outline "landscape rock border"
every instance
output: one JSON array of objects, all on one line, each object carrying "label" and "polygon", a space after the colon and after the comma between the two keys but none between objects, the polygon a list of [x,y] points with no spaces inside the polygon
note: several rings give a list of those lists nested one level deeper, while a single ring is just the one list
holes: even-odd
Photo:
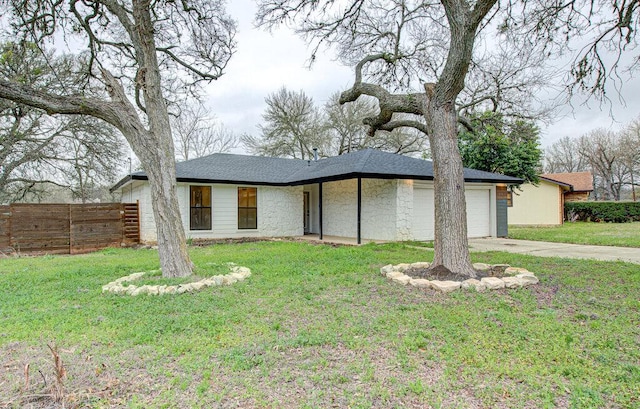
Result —
[{"label": "landscape rock border", "polygon": [[505,288],[519,288],[537,284],[539,281],[535,274],[523,268],[512,267],[508,265],[502,264],[491,265],[483,263],[477,263],[473,264],[473,268],[481,272],[492,273],[498,273],[504,277],[493,277],[495,276],[484,277],[479,280],[471,278],[461,282],[457,281],[448,281],[430,280],[419,278],[413,278],[405,274],[405,271],[415,268],[428,268],[431,264],[427,262],[417,262],[412,264],[385,265],[380,270],[381,274],[395,282],[404,285],[410,285],[419,288],[429,288],[446,293],[452,292],[459,289],[473,289],[480,292]]},{"label": "landscape rock border", "polygon": [[[164,295],[179,294],[196,291],[213,286],[230,285],[248,278],[251,274],[250,268],[239,266],[228,262],[230,273],[225,275],[218,275],[203,279],[195,282],[169,286],[165,285],[147,285],[137,286],[130,284],[125,286],[123,283],[128,283],[139,279],[144,276],[147,272],[137,272],[118,279],[103,286],[102,293],[109,292],[119,294],[135,296],[143,294],[154,295]],[[157,272],[158,270],[149,271],[149,273]]]}]

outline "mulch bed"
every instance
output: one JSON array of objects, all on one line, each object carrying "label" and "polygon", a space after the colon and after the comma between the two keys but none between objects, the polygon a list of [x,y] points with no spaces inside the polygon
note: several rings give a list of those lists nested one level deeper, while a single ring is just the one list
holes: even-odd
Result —
[{"label": "mulch bed", "polygon": [[[464,281],[470,278],[469,277],[456,273],[452,272],[444,266],[438,266],[432,269],[426,268],[410,268],[403,273],[415,279],[420,278],[422,279],[444,281]],[[477,279],[490,276],[490,275],[484,272],[476,271]]]}]

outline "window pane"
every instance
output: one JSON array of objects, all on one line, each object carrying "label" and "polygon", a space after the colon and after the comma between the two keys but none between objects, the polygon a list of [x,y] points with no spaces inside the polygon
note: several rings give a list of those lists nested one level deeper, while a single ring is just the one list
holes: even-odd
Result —
[{"label": "window pane", "polygon": [[190,211],[190,230],[211,230],[211,207],[193,207]]},{"label": "window pane", "polygon": [[238,188],[238,207],[248,207],[247,194],[247,189],[245,188]]},{"label": "window pane", "polygon": [[257,229],[257,209],[253,208],[239,208],[238,211],[238,229]]},{"label": "window pane", "polygon": [[257,189],[255,188],[247,188],[247,203],[248,201],[247,207],[252,207],[256,208],[257,206]]},{"label": "window pane", "polygon": [[190,200],[190,207],[211,207],[211,187],[207,186],[191,186],[190,189],[191,190],[190,195],[191,199]]},{"label": "window pane", "polygon": [[190,230],[211,230],[212,226],[211,215],[211,186],[190,186]]},{"label": "window pane", "polygon": [[202,192],[202,206],[205,207],[211,207],[211,187],[206,186],[202,187],[201,186]]}]

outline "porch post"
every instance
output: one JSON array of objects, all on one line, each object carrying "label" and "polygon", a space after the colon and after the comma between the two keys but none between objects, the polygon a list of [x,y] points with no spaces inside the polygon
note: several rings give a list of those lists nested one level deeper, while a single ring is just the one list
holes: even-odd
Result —
[{"label": "porch post", "polygon": [[357,180],[357,244],[361,244],[361,209],[362,189],[362,181],[360,177],[358,177]]},{"label": "porch post", "polygon": [[321,181],[319,184],[319,239],[322,240],[323,238],[323,184]]}]

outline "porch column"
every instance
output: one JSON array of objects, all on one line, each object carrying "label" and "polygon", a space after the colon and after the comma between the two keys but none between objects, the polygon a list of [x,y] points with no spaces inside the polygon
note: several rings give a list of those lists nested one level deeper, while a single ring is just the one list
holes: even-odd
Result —
[{"label": "porch column", "polygon": [[357,244],[361,244],[361,209],[362,189],[362,181],[360,177],[358,177],[357,180]]},{"label": "porch column", "polygon": [[322,240],[323,238],[323,184],[321,181],[319,184],[319,214],[319,239]]}]

